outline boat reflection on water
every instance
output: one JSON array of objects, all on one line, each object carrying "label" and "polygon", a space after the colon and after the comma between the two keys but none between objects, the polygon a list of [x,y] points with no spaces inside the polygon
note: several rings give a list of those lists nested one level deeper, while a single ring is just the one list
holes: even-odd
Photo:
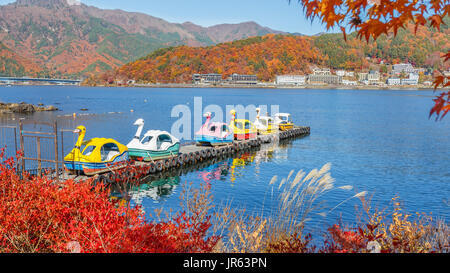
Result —
[{"label": "boat reflection on water", "polygon": [[203,162],[196,166],[192,166],[178,170],[174,170],[171,172],[147,177],[140,185],[131,187],[125,191],[114,191],[113,198],[119,199],[120,203],[126,204],[130,201],[136,205],[143,205],[144,209],[148,209],[148,203],[144,200],[151,200],[155,202],[159,202],[173,195],[176,189],[180,184],[183,179],[183,182],[189,182],[190,178],[185,176],[189,173],[194,173],[199,180],[213,187],[215,182],[225,182],[229,181],[233,183],[241,176],[245,174],[245,169],[253,165],[257,172],[264,162],[276,162],[280,164],[288,160],[288,150],[292,145],[292,140],[284,141],[267,144],[263,144],[258,151],[252,150],[236,154],[234,158],[223,159],[215,159],[205,162]]},{"label": "boat reflection on water", "polygon": [[142,205],[145,198],[150,198],[155,201],[158,201],[164,197],[172,195],[177,186],[180,184],[180,176],[174,176],[172,177],[168,177],[162,178],[158,180],[152,181],[148,183],[144,183],[133,189],[129,194],[131,198],[136,205]]},{"label": "boat reflection on water", "polygon": [[226,178],[230,172],[230,169],[232,165],[233,159],[229,158],[231,159],[224,159],[224,161],[219,162],[209,166],[203,169],[198,172],[198,177],[202,179],[202,181],[206,183],[207,185],[211,185],[211,182],[216,181],[226,181]]},{"label": "boat reflection on water", "polygon": [[143,206],[143,201],[146,199],[151,199],[154,201],[158,201],[166,197],[171,196],[176,188],[180,183],[181,171],[149,176],[144,179],[139,185],[128,185],[123,186],[116,184],[111,184],[111,199],[118,201],[119,206],[125,207],[132,203],[132,206],[137,205]]},{"label": "boat reflection on water", "polygon": [[262,163],[272,161],[276,163],[281,164],[288,161],[288,153],[289,149],[293,146],[292,144],[293,140],[282,140],[266,144],[262,144],[260,150],[256,152],[254,163],[258,165]]},{"label": "boat reflection on water", "polygon": [[232,164],[230,174],[230,178],[231,182],[235,182],[238,177],[242,176],[246,167],[253,165],[255,166],[255,170],[258,174],[262,163],[268,162],[275,162],[278,164],[282,164],[288,160],[288,149],[292,147],[293,140],[282,140],[276,139],[270,143],[262,144],[258,151],[244,153],[240,155],[234,159]]}]

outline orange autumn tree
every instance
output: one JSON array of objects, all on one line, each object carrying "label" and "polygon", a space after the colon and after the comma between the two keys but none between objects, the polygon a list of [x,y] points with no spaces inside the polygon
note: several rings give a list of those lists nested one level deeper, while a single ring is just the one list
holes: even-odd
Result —
[{"label": "orange autumn tree", "polygon": [[[339,27],[342,31],[346,40],[346,29],[355,30],[359,39],[364,39],[368,42],[372,37],[375,41],[382,34],[394,33],[395,36],[398,30],[405,27],[410,23],[414,23],[416,32],[418,27],[428,25],[433,28],[439,30],[443,22],[443,18],[450,15],[450,0],[430,0],[432,1],[406,0],[393,1],[387,0],[358,0],[354,1],[346,0],[298,0],[304,8],[307,18],[313,20],[317,18],[324,24],[328,30],[335,27]],[[442,119],[450,110],[450,91],[440,93],[434,100],[435,104],[430,113],[430,117],[436,113],[438,119]],[[439,87],[450,87],[450,77],[441,74],[436,76],[434,81],[435,89]],[[450,61],[450,51],[443,56],[445,62]]]}]

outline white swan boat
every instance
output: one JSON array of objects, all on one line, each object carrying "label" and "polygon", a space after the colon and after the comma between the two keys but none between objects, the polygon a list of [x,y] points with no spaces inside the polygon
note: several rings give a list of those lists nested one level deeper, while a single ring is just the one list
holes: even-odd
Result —
[{"label": "white swan boat", "polygon": [[180,141],[176,138],[166,131],[156,130],[150,130],[145,133],[141,139],[141,136],[144,125],[144,119],[139,119],[133,124],[138,127],[138,128],[134,137],[127,145],[130,157],[137,159],[141,159],[147,161],[159,160],[173,157],[178,156],[180,147]]}]

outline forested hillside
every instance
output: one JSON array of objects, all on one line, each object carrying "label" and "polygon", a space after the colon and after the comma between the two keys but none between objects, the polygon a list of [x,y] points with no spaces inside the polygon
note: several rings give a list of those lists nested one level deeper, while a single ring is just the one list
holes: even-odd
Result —
[{"label": "forested hillside", "polygon": [[227,76],[234,73],[245,74],[257,74],[260,79],[269,81],[275,74],[299,72],[308,72],[310,63],[325,64],[326,59],[313,44],[314,40],[308,37],[275,35],[262,36],[206,47],[193,47],[183,46],[157,50],[146,57],[126,65],[116,71],[116,76],[138,81],[167,83],[172,82],[190,82],[193,73],[218,73]]},{"label": "forested hillside", "polygon": [[443,64],[441,56],[450,49],[450,31],[447,26],[437,32],[425,27],[420,27],[415,34],[413,26],[409,26],[405,29],[399,31],[395,38],[392,34],[382,36],[378,40],[367,43],[356,38],[355,34],[349,34],[346,42],[341,34],[324,34],[312,37],[276,34],[272,34],[204,47],[195,47],[183,46],[160,49],[145,57],[125,65],[118,69],[90,79],[87,83],[94,84],[101,84],[105,82],[132,80],[145,83],[189,83],[193,73],[219,73],[226,77],[234,73],[243,74],[256,74],[261,81],[273,81],[276,75],[297,73],[302,74],[309,73],[314,66],[327,67],[334,69],[344,69],[356,71],[377,68],[380,63],[386,65],[404,62],[409,62],[418,67],[448,69],[449,63]]}]

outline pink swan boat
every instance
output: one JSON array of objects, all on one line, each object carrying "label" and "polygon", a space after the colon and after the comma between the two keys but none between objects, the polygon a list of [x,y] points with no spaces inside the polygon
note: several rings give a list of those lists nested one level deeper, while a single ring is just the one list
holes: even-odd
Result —
[{"label": "pink swan boat", "polygon": [[226,123],[216,122],[211,122],[211,113],[207,112],[209,113],[205,113],[206,120],[200,129],[195,135],[195,139],[198,144],[208,144],[213,146],[224,145],[233,142],[234,136],[233,132]]}]

